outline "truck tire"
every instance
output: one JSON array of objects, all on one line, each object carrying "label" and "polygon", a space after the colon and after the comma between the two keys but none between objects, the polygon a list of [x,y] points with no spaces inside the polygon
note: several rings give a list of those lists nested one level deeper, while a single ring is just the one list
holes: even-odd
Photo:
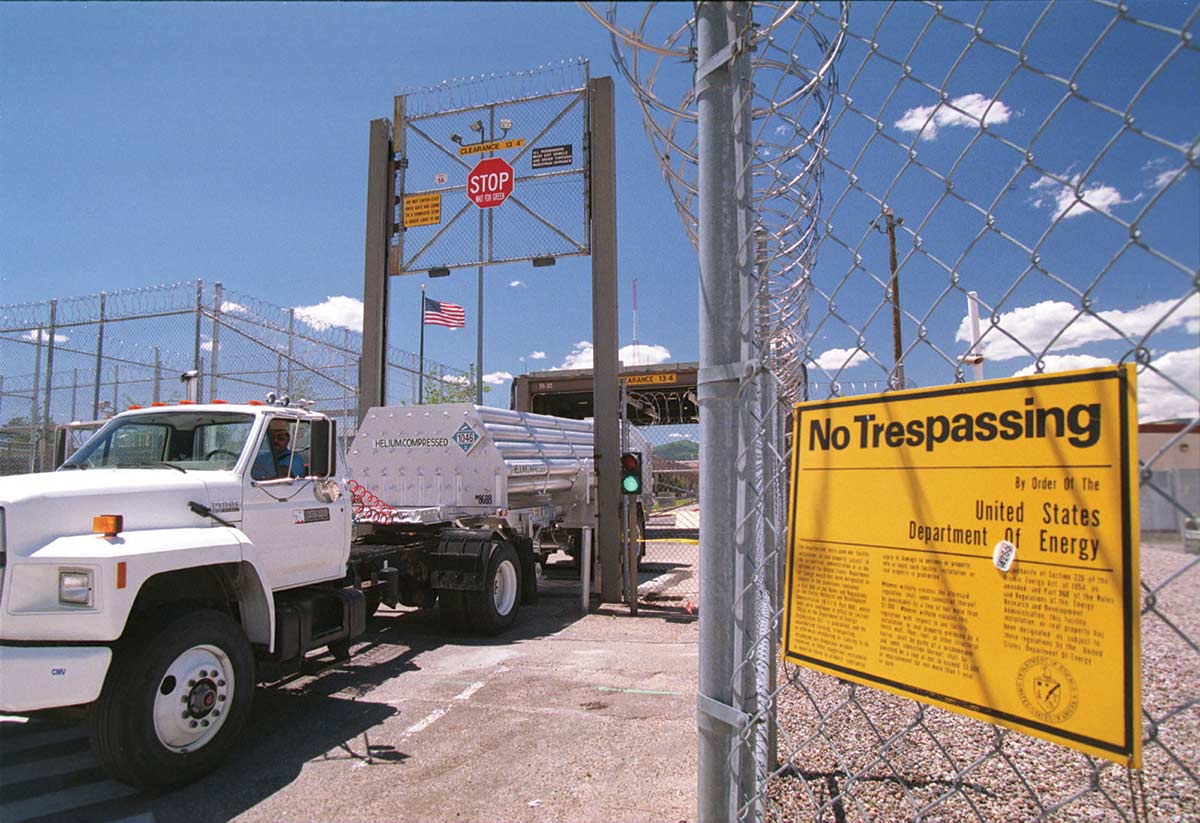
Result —
[{"label": "truck tire", "polygon": [[469,625],[474,632],[486,635],[497,635],[513,625],[521,604],[522,577],[520,560],[513,546],[505,542],[498,542],[491,554],[484,576],[484,586],[482,591],[464,593]]},{"label": "truck tire", "polygon": [[152,616],[146,631],[136,632],[119,646],[92,715],[92,749],[101,767],[114,779],[137,787],[168,788],[191,782],[215,768],[232,748],[249,714],[255,685],[253,652],[239,624],[222,612],[203,609],[176,614],[163,625]]}]

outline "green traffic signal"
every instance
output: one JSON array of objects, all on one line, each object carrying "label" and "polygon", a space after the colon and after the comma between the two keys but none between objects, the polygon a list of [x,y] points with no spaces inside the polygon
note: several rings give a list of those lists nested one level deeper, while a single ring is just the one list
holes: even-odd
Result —
[{"label": "green traffic signal", "polygon": [[641,458],[640,454],[631,452],[621,454],[621,470],[622,474],[621,485],[623,494],[640,494],[642,489],[642,477]]}]

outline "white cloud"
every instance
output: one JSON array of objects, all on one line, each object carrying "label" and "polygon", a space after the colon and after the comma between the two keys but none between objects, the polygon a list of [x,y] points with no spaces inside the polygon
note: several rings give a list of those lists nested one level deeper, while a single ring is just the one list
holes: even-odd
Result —
[{"label": "white cloud", "polygon": [[498,371],[482,375],[483,382],[492,385],[499,385],[512,380],[513,374],[503,371]]},{"label": "white cloud", "polygon": [[1186,332],[1194,335],[1196,334],[1200,334],[1200,319],[1190,319],[1184,324]]},{"label": "white cloud", "polygon": [[1163,188],[1174,180],[1176,175],[1186,170],[1186,165],[1181,167],[1167,170],[1156,175],[1153,184],[1155,188]]},{"label": "white cloud", "polygon": [[[27,331],[21,338],[33,342],[40,342],[45,343],[49,342],[50,336],[47,330],[39,329]],[[62,344],[68,342],[69,337],[55,333],[52,340],[56,344]]]},{"label": "white cloud", "polygon": [[[1200,413],[1200,348],[1169,352],[1151,361],[1151,368],[1141,372],[1138,377],[1138,416],[1140,421],[1152,421],[1176,418],[1194,418]],[[1088,355],[1047,355],[1043,360],[1046,373],[1101,367],[1114,364],[1110,359]],[[1034,374],[1036,366],[1029,365],[1013,373],[1014,377]]]},{"label": "white cloud", "polygon": [[692,435],[684,433],[671,433],[667,436],[671,439],[679,439],[686,440],[690,442],[695,442],[695,439]]},{"label": "white cloud", "polygon": [[823,352],[812,361],[815,365],[828,371],[832,371],[844,368],[848,368],[869,360],[869,354],[859,349],[851,349],[833,348]]},{"label": "white cloud", "polygon": [[[632,345],[621,347],[618,352],[618,358],[625,366],[638,365],[653,365],[666,362],[671,358],[671,353],[666,347],[640,343],[636,348]],[[562,364],[552,370],[589,369],[593,368],[593,344],[589,341],[579,341],[574,346],[571,353],[567,355]]]},{"label": "white cloud", "polygon": [[443,375],[440,379],[441,383],[462,386],[466,386],[470,384],[470,378],[466,375]]},{"label": "white cloud", "polygon": [[[1111,359],[1089,355],[1048,355],[1042,358],[1045,367],[1044,372],[1048,373],[1101,367],[1113,364]],[[1013,373],[1013,377],[1032,375],[1036,373],[1036,365],[1031,364]]]},{"label": "white cloud", "polygon": [[571,353],[567,355],[562,364],[552,370],[591,369],[593,364],[593,347],[591,341],[579,341],[573,347]]},{"label": "white cloud", "polygon": [[541,360],[546,359],[547,355],[544,351],[533,351],[528,355],[527,359],[534,360]]},{"label": "white cloud", "polygon": [[619,348],[618,359],[626,366],[654,365],[670,361],[671,353],[666,347],[655,345],[639,344],[637,347],[630,345]]},{"label": "white cloud", "polygon": [[[1030,356],[1017,340],[1035,354],[1040,354],[1053,342],[1051,351],[1067,351],[1090,343],[1118,339],[1121,332],[1136,339],[1155,329],[1161,331],[1179,327],[1189,328],[1200,320],[1200,295],[1192,294],[1181,304],[1176,300],[1166,300],[1149,303],[1127,311],[1119,310],[1102,311],[1095,315],[1081,314],[1078,307],[1063,301],[1046,301],[1000,314],[997,328],[992,329],[987,318],[981,319],[982,338],[979,346],[986,360],[997,361]],[[964,317],[955,335],[956,341],[971,343],[969,318]]]},{"label": "white cloud", "polygon": [[203,341],[200,347],[202,351],[212,353],[214,346],[212,339]]},{"label": "white cloud", "polygon": [[935,140],[940,129],[946,127],[959,127],[978,128],[984,121],[988,126],[1007,123],[1012,115],[1011,110],[1003,103],[978,93],[971,93],[951,100],[949,104],[941,103],[931,106],[917,107],[907,110],[894,125],[904,132],[920,132],[920,140]]},{"label": "white cloud", "polygon": [[525,283],[520,280],[511,280],[508,286],[514,288],[519,287],[524,287]]},{"label": "white cloud", "polygon": [[346,328],[358,332],[362,332],[364,306],[361,300],[345,296],[328,297],[324,302],[312,306],[296,307],[296,316],[314,328],[322,330],[332,327]]},{"label": "white cloud", "polygon": [[1141,194],[1131,198],[1124,197],[1115,187],[1100,183],[1089,184],[1076,195],[1076,189],[1081,178],[1078,174],[1069,178],[1071,185],[1064,185],[1054,178],[1044,175],[1031,184],[1030,188],[1039,193],[1033,200],[1034,206],[1038,208],[1054,206],[1054,220],[1061,216],[1065,219],[1090,214],[1097,211],[1110,215],[1114,207],[1141,199]]},{"label": "white cloud", "polygon": [[1177,418],[1194,418],[1200,415],[1200,361],[1200,347],[1187,350],[1168,352],[1151,361],[1151,368],[1140,373],[1138,379],[1138,408],[1140,421],[1150,421]]},{"label": "white cloud", "polygon": [[220,307],[220,311],[223,313],[244,314],[248,312],[247,308],[233,301],[223,301]]}]

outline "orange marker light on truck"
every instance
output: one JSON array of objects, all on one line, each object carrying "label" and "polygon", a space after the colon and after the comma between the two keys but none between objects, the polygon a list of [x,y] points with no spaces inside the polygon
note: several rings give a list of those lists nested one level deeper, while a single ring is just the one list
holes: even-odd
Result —
[{"label": "orange marker light on truck", "polygon": [[93,532],[108,537],[114,537],[123,530],[123,515],[98,515],[93,518]]},{"label": "orange marker light on truck", "polygon": [[126,587],[127,579],[127,565],[125,561],[121,561],[117,563],[116,576],[116,589],[122,589]]}]

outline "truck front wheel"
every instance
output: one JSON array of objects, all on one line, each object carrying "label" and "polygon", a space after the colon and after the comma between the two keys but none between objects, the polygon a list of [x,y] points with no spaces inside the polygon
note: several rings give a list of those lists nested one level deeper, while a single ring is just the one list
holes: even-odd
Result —
[{"label": "truck front wheel", "polygon": [[100,766],[114,778],[135,786],[166,788],[191,782],[217,766],[235,742],[249,714],[254,687],[254,662],[251,648],[239,625],[226,614],[212,610],[197,610],[177,615],[164,626],[137,632],[119,647],[93,714],[92,747]]},{"label": "truck front wheel", "polygon": [[469,624],[474,631],[488,635],[498,634],[506,630],[514,623],[521,601],[521,567],[517,552],[509,543],[501,542],[496,545],[487,564],[482,591],[465,593]]}]

